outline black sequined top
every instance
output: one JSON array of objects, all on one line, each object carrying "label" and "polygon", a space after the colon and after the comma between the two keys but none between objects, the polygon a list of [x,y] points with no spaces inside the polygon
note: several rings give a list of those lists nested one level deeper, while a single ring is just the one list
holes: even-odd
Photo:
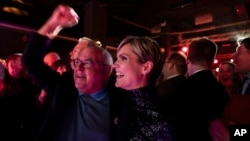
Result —
[{"label": "black sequined top", "polygon": [[168,141],[172,140],[169,134],[168,125],[166,121],[164,120],[157,107],[157,93],[154,87],[152,86],[147,86],[145,87],[128,91],[128,95],[132,109],[132,119],[131,124],[132,128],[131,132],[132,136],[129,141],[144,141],[148,140],[153,141]]}]

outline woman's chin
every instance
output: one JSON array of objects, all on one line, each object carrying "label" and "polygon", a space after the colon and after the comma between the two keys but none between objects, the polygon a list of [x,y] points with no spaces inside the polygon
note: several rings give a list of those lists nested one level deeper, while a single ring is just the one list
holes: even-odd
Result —
[{"label": "woman's chin", "polygon": [[116,82],[115,85],[115,87],[127,90],[125,87],[118,82]]}]

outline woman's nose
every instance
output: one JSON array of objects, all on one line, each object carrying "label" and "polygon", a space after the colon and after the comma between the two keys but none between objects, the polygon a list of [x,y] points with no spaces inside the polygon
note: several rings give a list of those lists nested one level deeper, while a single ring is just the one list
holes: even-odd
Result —
[{"label": "woman's nose", "polygon": [[114,69],[118,67],[117,61],[115,61],[112,66],[113,70]]}]

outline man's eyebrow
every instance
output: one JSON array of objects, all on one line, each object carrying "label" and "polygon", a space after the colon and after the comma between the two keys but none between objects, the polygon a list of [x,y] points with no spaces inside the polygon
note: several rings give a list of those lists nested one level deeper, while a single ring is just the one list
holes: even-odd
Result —
[{"label": "man's eyebrow", "polygon": [[78,60],[82,61],[83,62],[92,62],[90,63],[96,62],[94,60],[90,58],[82,60],[78,58]]}]

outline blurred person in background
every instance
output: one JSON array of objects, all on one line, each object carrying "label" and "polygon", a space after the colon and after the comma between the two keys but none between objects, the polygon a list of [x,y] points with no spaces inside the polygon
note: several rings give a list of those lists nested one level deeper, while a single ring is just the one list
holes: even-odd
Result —
[{"label": "blurred person in background", "polygon": [[229,94],[239,94],[240,92],[240,87],[242,84],[242,83],[241,79],[239,75],[235,70],[235,64],[231,62],[227,61],[222,63],[219,66],[218,76],[219,82],[221,82],[223,86],[224,86],[228,93]]},{"label": "blurred person in background", "polygon": [[246,95],[250,94],[250,60],[250,37],[246,37],[238,42],[238,48],[237,46],[235,53],[234,51],[233,57],[235,65],[236,71],[242,76],[243,80],[239,94]]},{"label": "blurred person in background", "polygon": [[6,62],[6,67],[9,73],[13,78],[17,78],[24,77],[26,74],[25,69],[23,67],[21,60],[22,54],[20,53],[16,53],[14,54],[13,54],[7,57]]},{"label": "blurred person in background", "polygon": [[7,70],[3,64],[1,62],[0,65],[0,95],[4,95],[3,94],[8,87],[8,84],[10,80],[10,77]]},{"label": "blurred person in background", "polygon": [[45,64],[46,64],[51,67],[54,62],[61,59],[61,58],[58,53],[54,52],[50,52],[48,53],[44,56],[44,60],[43,60]]},{"label": "blurred person in background", "polygon": [[[207,38],[198,38],[200,39],[194,40],[190,43],[188,52],[187,57],[187,71],[188,75],[187,79],[174,95],[173,106],[174,110],[172,110],[171,117],[171,122],[173,126],[174,130],[173,132],[180,141],[192,140],[193,141],[212,141],[219,138],[222,141],[229,139],[229,134],[222,122],[222,117],[225,109],[229,101],[229,96],[227,92],[222,84],[218,82],[212,71],[213,62],[218,50],[217,44]],[[221,130],[223,132],[222,136],[218,134]]]},{"label": "blurred person in background", "polygon": [[70,64],[67,60],[63,59],[59,60],[58,60],[53,63],[51,67],[53,67],[51,68],[58,72],[62,75],[64,72],[68,72],[72,71]]},{"label": "blurred person in background", "polygon": [[164,97],[171,96],[176,90],[186,79],[187,66],[186,61],[186,56],[184,53],[180,52],[171,52],[167,58],[166,57],[165,62],[162,70],[163,76],[163,82],[162,80],[158,86],[157,85],[159,95],[164,98]]},{"label": "blurred person in background", "polygon": [[37,116],[37,111],[35,91],[35,87],[29,77],[27,76],[26,71],[22,64],[21,60],[22,54],[18,53],[15,53],[8,56],[6,60],[6,70],[4,74],[4,88],[1,93],[0,100],[0,111],[1,115],[0,120],[0,141],[8,140],[6,141],[13,140],[25,140],[30,141],[34,140],[38,132],[38,124],[36,116]]},{"label": "blurred person in background", "polygon": [[[175,100],[173,100],[173,98],[177,90],[183,85],[186,80],[187,65],[186,62],[187,57],[184,53],[180,52],[173,51],[166,57],[164,65],[162,71],[164,78],[158,85],[157,88],[158,93],[160,97],[160,107],[163,112],[166,119],[169,119],[171,111],[176,109],[173,107]],[[169,126],[171,123],[172,122],[169,122]]]}]

